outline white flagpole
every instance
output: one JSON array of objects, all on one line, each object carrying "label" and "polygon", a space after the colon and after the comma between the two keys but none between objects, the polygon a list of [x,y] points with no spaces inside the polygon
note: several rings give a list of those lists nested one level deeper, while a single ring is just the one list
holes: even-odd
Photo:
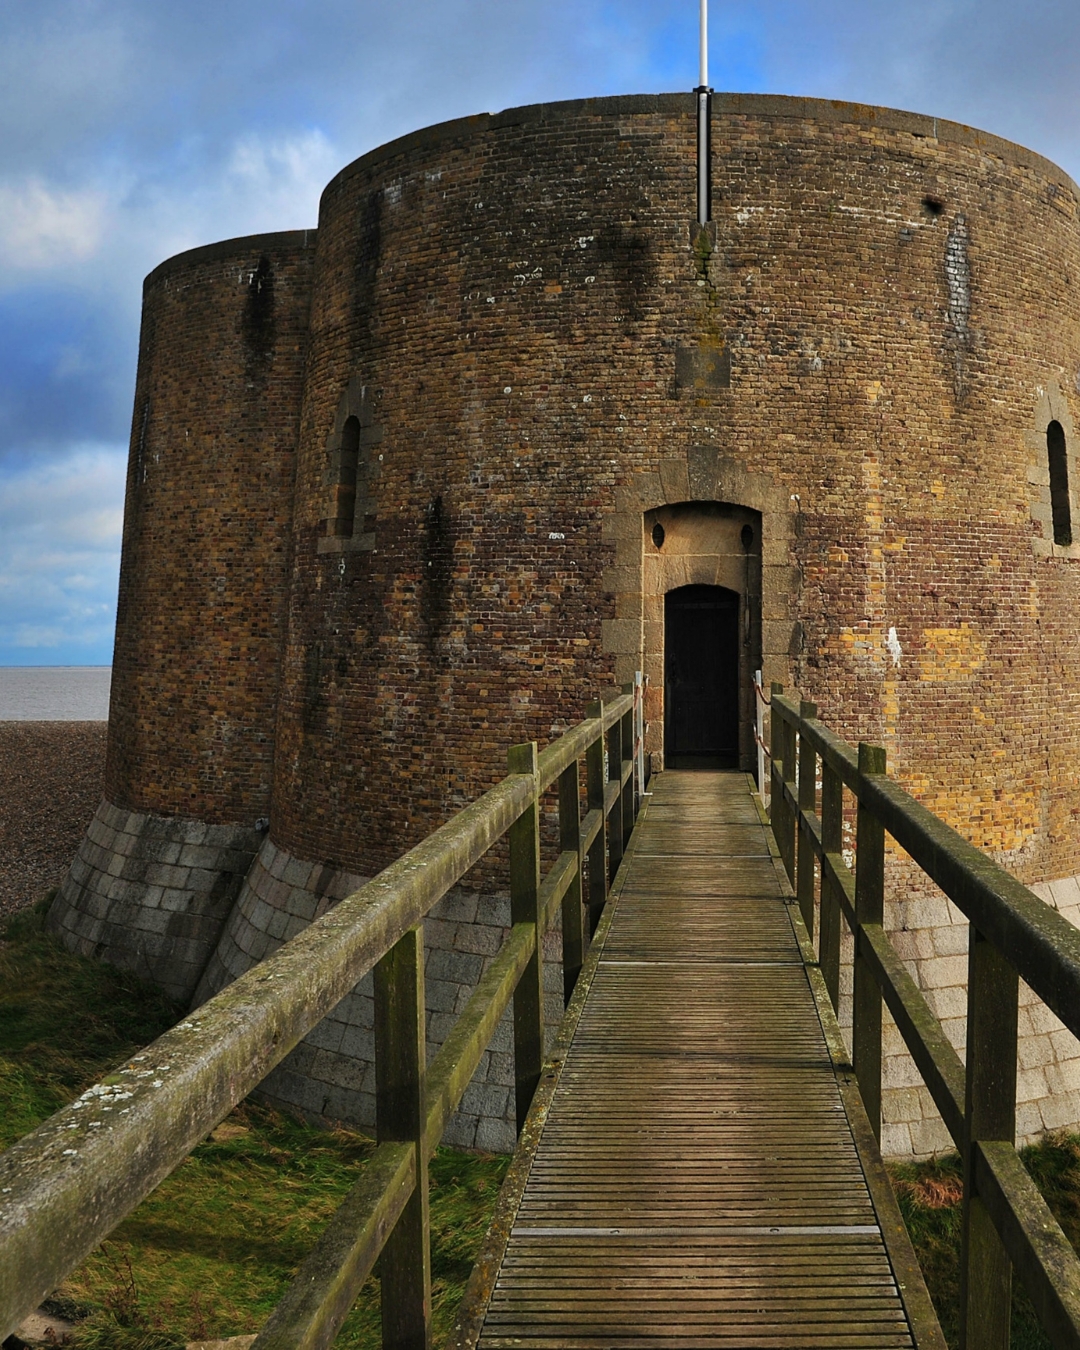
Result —
[{"label": "white flagpole", "polygon": [[711,153],[710,146],[711,114],[711,92],[708,87],[707,0],[699,0],[700,38],[699,86],[695,91],[698,103],[697,130],[697,206],[698,224],[705,225],[711,218]]}]

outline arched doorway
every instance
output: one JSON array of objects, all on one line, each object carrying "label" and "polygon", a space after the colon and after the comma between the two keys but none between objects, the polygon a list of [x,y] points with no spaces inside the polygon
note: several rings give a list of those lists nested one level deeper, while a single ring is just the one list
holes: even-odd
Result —
[{"label": "arched doorway", "polygon": [[740,692],[740,597],[737,592],[717,585],[686,585],[666,592],[664,606],[664,644],[665,766],[672,769],[735,769],[739,768]]}]

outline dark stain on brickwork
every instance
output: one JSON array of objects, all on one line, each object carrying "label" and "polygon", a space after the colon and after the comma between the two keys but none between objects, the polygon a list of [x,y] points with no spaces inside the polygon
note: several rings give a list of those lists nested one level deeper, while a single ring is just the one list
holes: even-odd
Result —
[{"label": "dark stain on brickwork", "polygon": [[308,643],[304,655],[303,703],[303,727],[306,734],[319,734],[325,727],[327,696],[326,684],[329,673],[324,641],[319,640]]},{"label": "dark stain on brickwork", "polygon": [[601,229],[597,237],[597,246],[600,267],[610,278],[613,283],[617,309],[631,323],[639,323],[645,317],[656,275],[656,263],[649,234],[643,227],[608,224]]},{"label": "dark stain on brickwork", "polygon": [[356,342],[361,350],[369,347],[372,340],[372,325],[376,312],[376,287],[382,247],[383,192],[376,189],[366,193],[361,204],[357,226],[353,267],[352,301]]},{"label": "dark stain on brickwork", "polygon": [[249,380],[265,379],[269,374],[276,343],[273,267],[268,257],[264,254],[247,276],[247,289],[242,313],[241,328],[246,360],[246,372]]}]

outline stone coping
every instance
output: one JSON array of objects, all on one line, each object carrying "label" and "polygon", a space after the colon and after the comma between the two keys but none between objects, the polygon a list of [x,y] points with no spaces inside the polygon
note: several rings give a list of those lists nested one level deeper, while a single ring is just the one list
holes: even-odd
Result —
[{"label": "stone coping", "polygon": [[233,238],[194,247],[164,260],[147,275],[144,281],[144,293],[165,279],[180,271],[205,263],[253,253],[293,252],[316,248],[317,229],[307,229],[267,233]]},{"label": "stone coping", "polygon": [[[713,113],[874,127],[883,130],[907,132],[916,137],[961,145],[997,155],[1006,162],[1036,170],[1067,187],[1080,202],[1080,188],[1064,170],[1044,156],[991,133],[930,115],[860,103],[797,96],[716,92],[713,96]],[[696,112],[696,96],[690,93],[623,95],[534,104],[454,119],[408,133],[374,149],[345,166],[327,185],[324,196],[356,175],[375,172],[384,160],[432,149],[444,143],[478,137],[492,130],[531,123],[553,123],[579,115],[614,117],[658,114],[689,117]]]}]

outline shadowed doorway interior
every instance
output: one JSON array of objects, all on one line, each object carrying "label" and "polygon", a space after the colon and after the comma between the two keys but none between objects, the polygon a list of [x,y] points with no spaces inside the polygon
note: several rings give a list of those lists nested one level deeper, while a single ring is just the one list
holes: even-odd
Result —
[{"label": "shadowed doorway interior", "polygon": [[720,586],[689,585],[668,592],[665,597],[665,766],[672,769],[734,769],[738,768],[739,714],[739,595]]}]

